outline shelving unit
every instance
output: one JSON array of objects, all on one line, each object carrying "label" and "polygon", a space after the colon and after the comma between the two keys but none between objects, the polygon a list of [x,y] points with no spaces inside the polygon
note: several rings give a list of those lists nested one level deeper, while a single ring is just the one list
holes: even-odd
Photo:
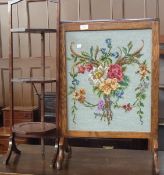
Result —
[{"label": "shelving unit", "polygon": [[[55,83],[57,82],[56,78],[49,78],[45,77],[45,34],[48,33],[56,33],[56,43],[58,48],[58,35],[57,37],[59,30],[59,21],[57,24],[57,29],[37,28],[12,28],[12,5],[20,2],[24,0],[12,0],[14,1],[9,1],[9,14],[10,20],[9,18],[10,27],[9,46],[10,44],[9,57],[9,80],[10,108],[10,114],[11,122],[10,126],[12,133],[11,137],[9,141],[9,147],[5,162],[5,164],[8,164],[12,152],[14,152],[20,155],[20,152],[17,148],[15,142],[15,137],[20,137],[41,138],[42,151],[42,155],[44,159],[45,153],[44,138],[47,136],[57,135],[57,128],[55,123],[47,123],[44,121],[45,113],[45,103],[44,99],[45,95],[45,84],[48,83]],[[13,67],[13,33],[34,33],[40,34],[41,38],[41,67],[40,65],[41,72],[41,76],[37,78],[29,77],[31,78],[14,78]],[[15,83],[29,83],[33,85],[35,90],[37,90],[35,86],[35,84],[39,84],[41,88],[40,97],[40,115],[41,121],[39,122],[26,122],[15,124],[14,121],[14,93],[13,84]],[[59,5],[59,1],[53,1],[51,2],[57,3],[58,7]],[[57,13],[59,14],[59,7]],[[58,51],[57,53],[57,58],[58,56]],[[54,156],[54,160],[55,162],[55,158]]]}]

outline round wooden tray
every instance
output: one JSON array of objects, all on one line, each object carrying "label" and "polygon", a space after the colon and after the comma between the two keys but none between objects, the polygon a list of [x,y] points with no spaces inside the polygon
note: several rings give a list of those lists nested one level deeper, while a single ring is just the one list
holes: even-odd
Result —
[{"label": "round wooden tray", "polygon": [[56,129],[56,124],[43,122],[24,122],[22,123],[14,124],[13,128],[13,132],[17,134],[32,135],[44,135],[52,131],[53,133]]}]

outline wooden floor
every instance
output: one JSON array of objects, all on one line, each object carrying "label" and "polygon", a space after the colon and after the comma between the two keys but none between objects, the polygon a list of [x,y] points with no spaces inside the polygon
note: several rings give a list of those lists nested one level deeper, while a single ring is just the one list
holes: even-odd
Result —
[{"label": "wooden floor", "polygon": [[[17,157],[13,155],[8,166],[2,164],[4,158],[1,154],[0,161],[0,172],[8,173],[20,173],[24,174],[47,175],[55,175],[53,174],[62,175],[152,175],[152,158],[148,151],[132,150],[110,150],[98,148],[83,148],[73,147],[72,152],[72,157],[64,162],[63,170],[58,171],[54,169],[50,166],[53,155],[53,147],[50,146],[46,147],[46,158],[47,159],[43,160],[40,153],[40,146],[36,145],[20,145],[19,147],[22,152],[21,156]],[[164,154],[160,158],[164,160]]]}]

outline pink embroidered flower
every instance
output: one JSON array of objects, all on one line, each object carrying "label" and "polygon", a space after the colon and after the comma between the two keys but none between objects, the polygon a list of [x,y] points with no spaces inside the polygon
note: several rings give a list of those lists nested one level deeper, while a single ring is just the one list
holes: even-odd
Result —
[{"label": "pink embroidered flower", "polygon": [[89,72],[93,69],[93,65],[91,64],[87,64],[86,66],[86,70]]},{"label": "pink embroidered flower", "polygon": [[78,73],[80,73],[84,74],[86,68],[84,66],[80,65],[79,67],[78,65]]},{"label": "pink embroidered flower", "polygon": [[122,67],[118,64],[112,64],[109,66],[108,73],[108,77],[112,79],[115,78],[119,81],[118,82],[122,81],[123,79],[123,74]]}]

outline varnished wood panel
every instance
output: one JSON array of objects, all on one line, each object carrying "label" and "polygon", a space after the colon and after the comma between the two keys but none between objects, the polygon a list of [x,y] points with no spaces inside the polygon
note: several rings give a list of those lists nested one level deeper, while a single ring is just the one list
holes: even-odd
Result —
[{"label": "varnished wood panel", "polygon": [[125,0],[125,9],[126,7],[125,14],[125,18],[133,18],[137,19],[138,18],[143,18],[144,16],[144,0],[136,0],[138,1],[134,0]]},{"label": "varnished wood panel", "polygon": [[[9,100],[10,100],[8,97],[9,85],[9,81],[8,83],[9,76],[8,76],[9,74],[8,69],[2,69],[1,74],[1,78],[2,82],[1,82],[2,84],[1,85],[2,103],[4,107],[5,103],[7,105],[9,104]],[[16,84],[14,85],[15,93],[14,95],[18,98],[15,98],[15,104],[17,105],[22,103],[23,105],[23,103],[22,99],[23,101],[22,95],[23,91],[22,86],[21,84]],[[14,74],[16,77],[20,77],[22,76],[22,72],[21,68],[18,68],[14,70]]]},{"label": "varnished wood panel", "polygon": [[0,15],[1,31],[1,38],[2,42],[1,44],[2,54],[2,58],[7,58],[8,56],[8,18],[3,18],[8,16],[7,9],[7,4],[0,4]]},{"label": "varnished wood panel", "polygon": [[163,9],[164,5],[164,1],[163,0],[159,0],[159,15],[161,23],[160,24],[160,32],[163,36],[164,34],[164,13]]}]

